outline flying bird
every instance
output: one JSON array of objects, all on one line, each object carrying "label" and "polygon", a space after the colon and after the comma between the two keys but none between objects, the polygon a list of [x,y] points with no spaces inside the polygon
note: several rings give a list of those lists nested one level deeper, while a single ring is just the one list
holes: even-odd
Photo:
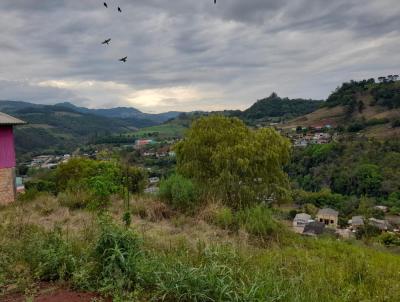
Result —
[{"label": "flying bird", "polygon": [[106,8],[108,8],[108,6],[106,2],[103,3]]},{"label": "flying bird", "polygon": [[120,7],[118,7],[118,10],[121,14],[122,12],[122,11]]},{"label": "flying bird", "polygon": [[108,46],[111,40],[111,38],[108,39],[102,42],[102,44],[107,44]]},{"label": "flying bird", "polygon": [[127,61],[127,57],[125,57],[120,59],[118,60],[125,63]]},{"label": "flying bird", "polygon": [[214,4],[216,4],[216,0],[214,0]]}]

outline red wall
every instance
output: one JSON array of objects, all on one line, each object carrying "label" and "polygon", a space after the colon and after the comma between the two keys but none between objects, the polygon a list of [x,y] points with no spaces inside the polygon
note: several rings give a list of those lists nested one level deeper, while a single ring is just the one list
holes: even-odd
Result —
[{"label": "red wall", "polygon": [[0,168],[10,168],[15,167],[16,163],[15,162],[15,152],[14,143],[13,130],[12,126],[0,126]]}]

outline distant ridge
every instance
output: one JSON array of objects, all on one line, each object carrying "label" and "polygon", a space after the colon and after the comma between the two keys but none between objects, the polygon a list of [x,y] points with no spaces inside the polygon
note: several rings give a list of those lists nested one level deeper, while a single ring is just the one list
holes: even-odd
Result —
[{"label": "distant ridge", "polygon": [[181,112],[174,111],[163,113],[158,114],[154,114],[144,113],[137,109],[132,107],[118,107],[107,109],[91,109],[83,107],[79,107],[69,102],[63,102],[55,105],[57,106],[61,106],[73,109],[79,112],[92,114],[100,116],[108,117],[113,118],[124,118],[122,119],[132,118],[148,120],[152,121],[155,123],[162,123],[170,119],[178,116]]}]

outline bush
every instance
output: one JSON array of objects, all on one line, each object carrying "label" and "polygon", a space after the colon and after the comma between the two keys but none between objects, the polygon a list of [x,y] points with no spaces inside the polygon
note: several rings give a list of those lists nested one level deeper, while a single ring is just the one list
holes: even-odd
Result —
[{"label": "bush", "polygon": [[283,226],[278,223],[273,217],[270,209],[260,205],[258,206],[239,211],[237,214],[237,218],[241,227],[242,227],[250,234],[258,237],[265,238],[275,237],[277,234],[281,233]]},{"label": "bush", "polygon": [[380,235],[381,234],[381,230],[373,225],[367,224],[363,226],[358,228],[356,232],[356,238],[360,240],[361,239],[368,240],[374,237],[376,237]]},{"label": "bush", "polygon": [[385,245],[388,246],[400,246],[400,236],[393,233],[384,233],[379,236],[379,241]]},{"label": "bush", "polygon": [[76,190],[68,190],[64,192],[58,194],[58,200],[61,206],[67,207],[73,210],[76,209],[81,209],[86,208],[91,200],[91,196],[90,193],[83,189],[78,189]]},{"label": "bush", "polygon": [[109,217],[103,217],[100,224],[101,231],[95,247],[95,258],[99,271],[100,284],[103,290],[107,292],[114,291],[132,290],[137,280],[137,260],[140,254],[140,247],[137,235],[130,230],[126,229],[126,230],[112,223]]},{"label": "bush", "polygon": [[237,230],[238,228],[237,221],[235,216],[231,209],[227,207],[222,207],[217,209],[216,210],[212,219],[214,224],[224,229]]},{"label": "bush", "polygon": [[176,210],[188,211],[193,210],[196,206],[199,199],[198,193],[193,183],[189,180],[178,174],[174,174],[168,178],[161,181],[160,184],[159,196]]}]

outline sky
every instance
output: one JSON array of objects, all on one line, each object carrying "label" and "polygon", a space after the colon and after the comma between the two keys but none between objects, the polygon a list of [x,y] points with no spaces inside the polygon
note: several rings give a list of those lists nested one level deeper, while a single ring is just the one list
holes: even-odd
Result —
[{"label": "sky", "polygon": [[[154,113],[175,110],[179,111],[237,109],[244,109],[275,91],[279,96],[293,98],[326,99],[333,90],[343,82],[400,73],[400,1],[394,0],[218,0],[215,6],[212,0],[106,0],[108,8],[103,7],[103,0],[0,0],[0,99],[25,101],[46,104],[68,101],[77,105],[92,108],[107,108],[121,106],[135,107],[145,112]],[[109,46],[100,43],[108,38],[112,39]],[[117,60],[128,55],[128,62],[122,63]],[[116,11],[119,5],[123,13]]]}]

